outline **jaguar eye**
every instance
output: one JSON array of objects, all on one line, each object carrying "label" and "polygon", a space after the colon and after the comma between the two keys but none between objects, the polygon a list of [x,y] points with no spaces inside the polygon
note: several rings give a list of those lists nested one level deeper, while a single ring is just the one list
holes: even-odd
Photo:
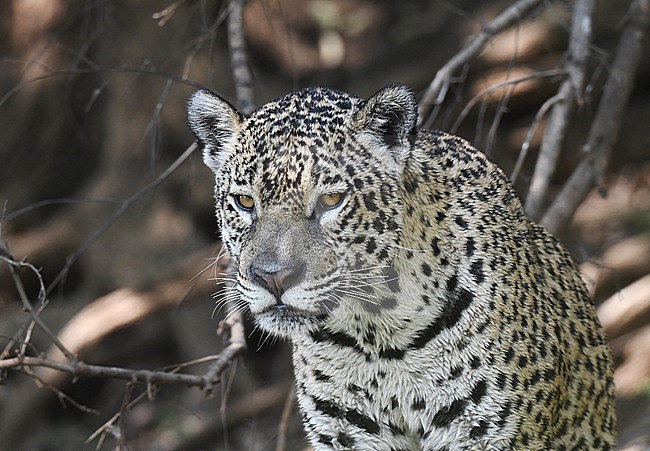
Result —
[{"label": "jaguar eye", "polygon": [[318,200],[318,204],[322,209],[327,210],[335,208],[339,206],[342,202],[344,198],[343,193],[328,193],[320,196]]},{"label": "jaguar eye", "polygon": [[255,205],[255,201],[254,201],[253,197],[246,195],[233,195],[237,207],[244,211],[248,212],[252,211]]}]

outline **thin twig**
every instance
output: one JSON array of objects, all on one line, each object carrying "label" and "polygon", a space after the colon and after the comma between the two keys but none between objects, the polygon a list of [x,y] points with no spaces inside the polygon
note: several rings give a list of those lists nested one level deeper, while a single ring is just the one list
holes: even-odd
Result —
[{"label": "thin twig", "polygon": [[568,224],[576,209],[595,185],[600,183],[610,155],[619,132],[625,107],[627,103],[633,86],[634,78],[642,53],[644,36],[650,20],[650,0],[634,0],[630,6],[630,10],[616,50],[615,56],[596,115],[592,123],[587,142],[583,149],[586,154],[542,219],[541,224],[554,233],[560,233]]},{"label": "thin twig", "polygon": [[8,266],[15,286],[19,294],[23,307],[30,315],[32,321],[38,325],[52,342],[65,356],[73,365],[77,362],[76,358],[61,342],[58,338],[41,319],[32,306],[23,284],[17,268],[25,267],[28,268],[36,274],[39,280],[40,285],[39,292],[39,298],[45,303],[46,291],[39,270],[31,264],[26,262],[18,262],[11,258],[0,256],[0,260],[4,261]]},{"label": "thin twig", "polygon": [[[117,436],[117,448],[120,449],[127,447],[126,446],[125,421],[126,413],[129,408],[132,395],[135,384],[131,382],[127,382],[120,409],[118,413],[118,417],[114,430]],[[149,393],[146,390],[145,393]]]},{"label": "thin twig", "polygon": [[49,295],[56,286],[65,278],[74,262],[93,244],[136,202],[146,194],[156,188],[168,178],[194,151],[198,147],[195,141],[162,173],[152,181],[123,201],[113,214],[74,252],[67,257],[64,266],[51,283],[47,290],[46,294]]},{"label": "thin twig", "polygon": [[510,86],[503,95],[500,101],[490,127],[488,131],[487,138],[484,144],[484,151],[487,156],[492,157],[492,148],[496,139],[496,135],[503,116],[508,110],[508,104],[514,92],[515,86]]},{"label": "thin twig", "polygon": [[[125,409],[121,409],[109,420],[105,423],[99,428],[90,436],[86,439],[85,444],[92,442],[95,438],[101,434],[105,435],[107,433],[111,432],[115,430],[114,424],[122,415],[124,411],[129,410],[138,403],[143,400],[147,396],[146,392],[142,392],[135,398],[131,400],[128,404]],[[101,438],[96,449],[101,449],[101,443],[103,442],[103,438]]]},{"label": "thin twig", "polygon": [[517,161],[511,174],[510,178],[513,184],[515,183],[518,178],[529,151],[532,140],[537,129],[543,118],[550,107],[560,100],[560,95],[557,94],[545,101],[538,111],[528,131],[524,141],[521,146]]},{"label": "thin twig", "polygon": [[203,377],[203,382],[201,386],[209,393],[210,393],[215,383],[219,381],[219,377],[238,355],[242,354],[247,348],[243,320],[240,313],[233,311],[226,319],[222,321],[219,332],[222,333],[225,329],[230,330],[231,337],[229,346],[220,353],[218,359],[211,365],[206,373]]},{"label": "thin twig", "polygon": [[82,412],[89,413],[95,415],[100,415],[100,412],[95,409],[93,409],[78,402],[48,382],[44,380],[37,375],[30,371],[28,375],[33,378],[38,385],[46,388],[55,393],[61,403],[65,408],[69,404],[73,406],[77,409]]},{"label": "thin twig", "polygon": [[565,75],[566,71],[562,69],[552,69],[550,70],[540,71],[535,73],[514,79],[505,81],[488,87],[477,94],[469,100],[450,129],[450,133],[455,133],[460,126],[462,122],[468,115],[474,106],[484,97],[503,89],[511,89],[521,83],[534,80]]},{"label": "thin twig", "polygon": [[[228,15],[228,6],[225,7],[221,7],[221,11],[217,17],[209,27],[203,26],[200,35],[191,40],[189,46],[188,54],[184,62],[182,75],[183,79],[187,79],[189,77],[192,63],[201,48],[207,41],[210,55],[215,51],[214,46],[217,39],[217,34],[222,24],[226,19]],[[212,66],[208,75],[208,79],[212,78]]]},{"label": "thin twig", "polygon": [[229,5],[230,10],[228,20],[228,38],[230,53],[231,63],[236,90],[237,100],[242,113],[246,114],[250,114],[255,108],[253,89],[253,81],[249,66],[244,30],[243,7],[246,0],[230,0]]},{"label": "thin twig", "polygon": [[[0,97],[0,107],[2,106],[17,93],[29,85],[57,77],[75,75],[106,73],[111,75],[116,74],[121,74],[152,75],[199,89],[204,87],[200,83],[187,79],[187,77],[174,74],[157,69],[154,67],[135,67],[103,68],[98,66],[89,68],[80,68],[76,67],[56,70],[47,67],[47,73],[21,82],[9,90],[4,96]],[[37,61],[31,60],[22,60],[18,59],[2,58],[0,61],[7,63],[30,64],[42,64]]]},{"label": "thin twig", "polygon": [[195,359],[185,362],[168,366],[163,368],[164,370],[168,370],[173,373],[178,372],[183,369],[192,366],[214,361],[218,359],[220,355],[210,355]]},{"label": "thin twig", "polygon": [[95,198],[89,197],[84,197],[80,198],[58,198],[48,199],[36,202],[5,215],[3,219],[7,222],[12,220],[24,214],[37,209],[47,206],[65,204],[96,203],[119,204],[121,201],[115,198],[109,198],[99,197]]},{"label": "thin twig", "polygon": [[[228,346],[217,356],[211,357],[214,361],[203,376],[178,373],[178,368],[171,371],[149,370],[138,370],[98,365],[90,365],[80,361],[71,360],[69,364],[43,356],[35,357],[21,355],[11,358],[0,359],[0,371],[5,370],[30,371],[33,367],[45,367],[69,374],[76,378],[81,377],[104,377],[146,383],[149,390],[154,384],[178,384],[190,387],[200,387],[208,394],[212,393],[214,386],[220,382],[221,375],[230,365],[234,360],[246,350],[246,342],[242,316],[234,311],[221,325],[221,331],[230,330],[230,338]],[[58,339],[50,337],[53,341]]]},{"label": "thin twig", "polygon": [[69,374],[75,377],[101,377],[135,381],[147,384],[178,384],[190,387],[199,387],[210,394],[216,384],[220,383],[220,377],[223,372],[235,359],[245,351],[246,344],[242,319],[239,314],[233,313],[228,320],[231,339],[228,345],[219,355],[218,359],[210,366],[205,375],[195,375],[164,371],[138,370],[98,365],[93,365],[78,361],[74,363],[65,363],[42,356],[37,357],[21,356],[0,360],[0,370],[33,368],[34,367],[45,367]]},{"label": "thin twig", "polygon": [[[433,105],[438,105],[443,102],[453,75],[461,68],[482,51],[491,38],[516,23],[536,9],[544,0],[520,0],[510,6],[489,23],[458,53],[453,57],[439,70],[422,97],[419,109],[419,122],[422,123]],[[431,119],[425,122],[430,123]]]},{"label": "thin twig", "polygon": [[229,428],[227,423],[228,415],[228,404],[236,372],[237,361],[235,360],[232,364],[232,368],[229,374],[228,380],[225,384],[221,384],[221,401],[219,411],[223,432],[223,444],[226,449],[230,448]]},{"label": "thin twig", "polygon": [[591,43],[592,27],[592,18],[594,6],[594,0],[577,0],[574,8],[566,66],[567,77],[562,83],[558,91],[560,98],[552,107],[543,135],[538,158],[532,178],[525,206],[526,212],[532,219],[537,220],[541,217],[553,175],[555,171],[562,147],[570,121],[571,116],[576,106],[581,100],[583,93],[586,67]]},{"label": "thin twig", "polygon": [[278,436],[276,442],[276,451],[285,451],[288,432],[288,427],[292,412],[294,407],[296,395],[295,388],[295,384],[292,384],[287,394],[282,413],[281,419],[278,428]]},{"label": "thin twig", "polygon": [[[29,329],[33,328],[34,322],[30,320],[28,320],[20,326],[6,345],[0,355],[0,361],[10,355],[15,344],[21,341],[21,355],[24,355],[26,348],[29,344],[27,338],[30,334]],[[49,298],[45,298],[38,306],[35,312],[37,316],[46,308],[49,303]],[[40,272],[37,276],[42,279]],[[21,340],[23,333],[25,338]],[[0,250],[2,250],[1,246]]]},{"label": "thin twig", "polygon": [[19,351],[20,355],[26,355],[27,349],[31,344],[31,340],[34,330],[37,325],[36,321],[30,320],[28,326],[21,344]]}]

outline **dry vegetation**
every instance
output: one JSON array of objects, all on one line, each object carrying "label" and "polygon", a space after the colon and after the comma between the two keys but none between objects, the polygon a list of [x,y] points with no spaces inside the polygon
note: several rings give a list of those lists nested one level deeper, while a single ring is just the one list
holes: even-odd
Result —
[{"label": "dry vegetation", "polygon": [[213,312],[216,275],[225,269],[213,218],[211,173],[202,165],[185,122],[185,101],[196,87],[208,87],[229,98],[245,110],[300,86],[323,85],[367,96],[389,82],[400,81],[419,91],[422,125],[452,131],[474,142],[511,174],[530,215],[558,234],[579,261],[610,338],[615,359],[622,450],[650,448],[650,118],[650,52],[647,38],[649,0],[504,1],[240,0],[148,0],[137,2],[38,0],[7,0],[0,18],[0,435],[5,449],[301,449],[306,447],[293,401],[290,361],[285,344],[269,342],[236,316],[223,321],[223,312]]}]

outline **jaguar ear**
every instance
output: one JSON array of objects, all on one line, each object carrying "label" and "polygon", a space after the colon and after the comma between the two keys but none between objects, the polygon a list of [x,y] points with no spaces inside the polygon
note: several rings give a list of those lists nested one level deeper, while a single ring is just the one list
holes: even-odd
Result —
[{"label": "jaguar ear", "polygon": [[229,144],[232,144],[239,130],[243,117],[231,104],[217,95],[207,90],[198,90],[191,97],[188,103],[188,119],[189,125],[203,149],[203,157],[205,164],[215,172],[223,162],[225,153]]},{"label": "jaguar ear", "polygon": [[387,86],[368,99],[358,112],[353,116],[353,124],[361,133],[362,137],[368,140],[368,144],[373,147],[379,145],[388,149],[392,157],[399,167],[402,168],[408,157],[416,136],[417,112],[417,101],[414,93],[409,87],[398,84],[392,84]]}]

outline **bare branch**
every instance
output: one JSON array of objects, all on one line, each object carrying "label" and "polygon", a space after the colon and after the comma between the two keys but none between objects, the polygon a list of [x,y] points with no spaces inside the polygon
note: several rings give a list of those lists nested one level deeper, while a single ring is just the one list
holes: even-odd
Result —
[{"label": "bare branch", "polygon": [[440,69],[420,100],[419,113],[419,122],[423,123],[425,118],[431,109],[432,105],[438,105],[443,102],[453,75],[461,68],[481,52],[492,37],[521,20],[537,8],[544,0],[520,0],[510,6],[489,23],[458,53],[453,57]]},{"label": "bare branch", "polygon": [[601,179],[620,129],[624,111],[632,89],[635,74],[642,54],[644,37],[649,21],[650,0],[634,0],[631,5],[627,20],[617,47],[614,61],[611,68],[598,109],[590,130],[587,142],[583,149],[586,155],[569,179],[542,219],[541,224],[552,232],[557,234],[565,228],[579,205],[590,191]]},{"label": "bare branch", "polygon": [[[126,438],[124,421],[126,413],[129,408],[132,395],[135,383],[128,382],[122,399],[122,403],[119,412],[118,411],[117,423],[112,430],[117,439],[116,449],[128,449],[126,446]],[[147,390],[143,393],[148,395],[150,384],[147,384]]]},{"label": "bare branch", "polygon": [[528,131],[525,139],[521,146],[518,158],[510,177],[513,184],[516,182],[520,173],[528,153],[533,138],[538,126],[548,110],[552,106],[559,100],[561,95],[557,94],[546,100],[537,113]]},{"label": "bare branch", "polygon": [[[119,74],[153,75],[164,79],[169,80],[199,89],[204,87],[200,84],[187,78],[185,75],[181,76],[163,71],[154,67],[134,67],[104,68],[94,65],[89,68],[81,68],[77,67],[55,70],[50,68],[44,67],[46,74],[22,81],[9,90],[0,99],[0,108],[16,94],[22,90],[33,84],[53,78],[66,77],[76,75],[106,73],[110,75]],[[3,58],[2,63],[29,64],[37,64],[42,65],[42,63],[32,60],[24,60]]]},{"label": "bare branch", "polygon": [[532,219],[537,220],[541,215],[553,174],[555,170],[567,129],[576,104],[580,101],[584,85],[586,66],[591,42],[592,28],[592,19],[594,4],[594,0],[578,0],[575,5],[573,15],[566,67],[567,77],[562,83],[558,91],[559,99],[553,104],[543,136],[539,154],[526,202],[526,212]]},{"label": "bare branch", "polygon": [[171,371],[138,370],[98,365],[92,365],[79,361],[68,363],[64,363],[45,357],[37,357],[21,356],[0,360],[0,370],[13,369],[17,370],[43,367],[53,369],[77,377],[102,377],[120,379],[148,384],[178,384],[190,387],[200,387],[209,394],[215,385],[219,383],[221,375],[233,361],[237,357],[245,351],[246,345],[241,315],[232,312],[228,320],[231,337],[229,344],[219,355],[204,376],[179,373]]},{"label": "bare branch", "polygon": [[202,388],[209,392],[212,390],[214,383],[219,381],[218,377],[231,363],[236,357],[244,352],[247,348],[245,336],[245,332],[242,318],[240,313],[232,311],[220,325],[219,333],[223,333],[224,330],[230,330],[231,337],[229,346],[221,352],[215,362],[211,364],[203,379],[203,383]]},{"label": "bare branch", "polygon": [[21,356],[5,359],[0,361],[0,369],[17,369],[39,367],[51,368],[61,372],[67,373],[75,377],[103,377],[127,380],[132,380],[147,383],[161,383],[159,384],[172,383],[202,387],[204,384],[204,378],[200,376],[181,374],[177,374],[159,371],[139,370],[134,370],[123,368],[98,365],[89,365],[79,361],[74,365],[61,362],[44,357],[36,357]]},{"label": "bare branch", "polygon": [[[0,355],[0,361],[10,355],[14,346],[17,342],[22,342],[20,352],[22,356],[26,353],[26,348],[29,344],[29,340],[31,335],[31,329],[33,329],[35,322],[28,320],[20,326],[6,345]],[[39,305],[35,312],[37,316],[46,308],[49,303],[48,298],[45,298]],[[24,340],[20,338],[24,336]],[[0,246],[0,251],[3,249]]]},{"label": "bare branch", "polygon": [[32,321],[40,327],[47,336],[72,364],[76,363],[76,358],[61,342],[58,338],[41,319],[32,306],[30,302],[19,274],[17,268],[26,267],[33,271],[38,277],[40,285],[39,296],[44,303],[46,296],[46,291],[39,270],[29,263],[25,262],[18,262],[11,258],[0,255],[0,260],[4,261],[8,266],[16,288],[18,292],[24,309],[30,314]]},{"label": "bare branch", "polygon": [[255,108],[252,76],[250,71],[244,31],[243,8],[245,0],[230,0],[230,11],[228,19],[228,32],[231,63],[236,90],[237,99],[240,108],[244,114],[250,114]]},{"label": "bare branch", "polygon": [[472,109],[483,98],[503,89],[512,89],[521,83],[524,83],[528,81],[551,77],[561,76],[566,74],[565,70],[551,69],[552,70],[541,71],[528,75],[496,84],[484,89],[469,100],[450,129],[450,133],[455,133]]},{"label": "bare branch", "polygon": [[289,422],[294,406],[296,398],[295,384],[292,384],[287,394],[282,413],[281,420],[278,427],[278,436],[276,442],[276,451],[285,451],[286,449],[287,435]]},{"label": "bare branch", "polygon": [[166,180],[194,151],[198,147],[195,141],[162,173],[152,181],[139,190],[128,198],[121,202],[119,207],[104,224],[100,227],[73,253],[67,257],[65,265],[53,280],[47,291],[48,296],[54,288],[65,278],[74,262],[93,244],[136,202],[146,194],[153,190]]},{"label": "bare branch", "polygon": [[[70,348],[60,343],[69,343],[65,331],[69,327],[74,330],[73,324],[69,323],[61,337],[57,337],[46,328],[49,339],[58,345],[46,355],[36,357],[26,356],[24,352],[19,353],[16,357],[10,358],[8,353],[4,353],[0,359],[0,371],[5,370],[22,371],[35,378],[32,368],[48,368],[56,373],[66,373],[75,377],[105,377],[145,383],[150,394],[157,384],[178,384],[201,387],[210,395],[215,384],[219,384],[221,375],[236,358],[246,350],[245,331],[240,313],[233,311],[220,325],[219,334],[230,332],[230,340],[228,346],[218,355],[208,356],[161,370],[137,370],[97,365],[90,365],[70,357],[73,353],[67,349],[81,350],[80,344],[73,341]],[[141,304],[166,304],[184,297],[178,288],[174,288],[174,282],[170,282],[158,290],[138,296],[131,294],[129,298],[138,298]],[[188,366],[213,361],[204,375],[183,374],[179,372]],[[112,306],[121,298],[125,296],[124,290],[119,290],[112,295],[105,296],[100,306],[110,302]],[[62,360],[56,349],[68,356],[68,361]],[[78,315],[77,322],[85,318],[84,323],[88,323],[87,315]],[[122,322],[133,320],[136,314],[127,316]],[[106,332],[106,327],[120,327],[114,324],[100,329],[98,333]],[[36,378],[49,384],[52,378]],[[97,313],[98,302],[94,302],[93,312]],[[18,287],[23,287],[19,277],[16,283]],[[21,294],[23,301],[29,304],[27,297]],[[40,321],[38,314],[34,313],[35,321]],[[43,285],[40,292],[44,293],[45,289]],[[7,260],[3,254],[0,258]],[[94,337],[86,337],[88,341]],[[135,305],[131,302],[131,308]]]},{"label": "bare branch", "polygon": [[[94,432],[85,442],[87,444],[93,441],[97,436],[102,435],[96,449],[100,449],[105,436],[109,433],[113,434],[116,430],[114,423],[121,418],[125,411],[129,410],[146,397],[147,393],[145,392],[139,394],[136,398],[130,400],[126,406],[123,404],[126,397],[123,397],[123,402],[120,410],[113,417]],[[127,388],[128,394],[132,393],[132,388],[133,384],[128,384]]]},{"label": "bare branch", "polygon": [[52,392],[56,395],[60,402],[64,407],[68,404],[72,405],[77,409],[82,412],[88,413],[99,416],[100,412],[82,404],[76,401],[72,398],[60,390],[55,386],[42,379],[31,371],[29,371],[28,374],[31,378],[32,376],[38,385],[46,388]]},{"label": "bare branch", "polygon": [[276,384],[254,390],[241,400],[241,398],[231,404],[228,409],[228,416],[221,422],[207,422],[204,428],[192,435],[188,435],[183,442],[179,444],[178,449],[200,449],[204,448],[207,441],[214,443],[215,437],[224,435],[225,430],[231,430],[233,426],[241,424],[243,420],[251,418],[260,418],[267,410],[280,406],[286,400],[287,388],[287,384],[284,380]]},{"label": "bare branch", "polygon": [[12,220],[24,214],[40,208],[46,206],[65,204],[97,203],[114,204],[120,204],[120,199],[97,197],[98,198],[84,197],[79,198],[58,198],[48,199],[36,202],[5,215],[3,220],[7,222]]}]

